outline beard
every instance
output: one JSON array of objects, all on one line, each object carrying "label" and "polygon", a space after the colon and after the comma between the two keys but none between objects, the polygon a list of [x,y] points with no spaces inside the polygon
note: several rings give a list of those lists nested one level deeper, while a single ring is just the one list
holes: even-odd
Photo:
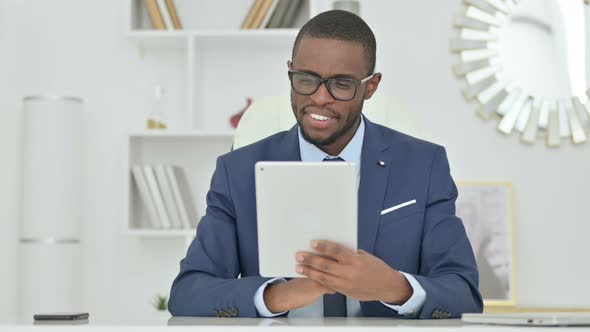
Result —
[{"label": "beard", "polygon": [[301,112],[298,112],[297,105],[294,104],[292,94],[291,97],[291,104],[293,112],[304,139],[308,142],[318,147],[328,146],[334,143],[350,131],[357,129],[355,128],[360,122],[360,118],[364,102],[364,97],[362,98],[360,103],[357,108],[351,111],[345,119],[344,125],[340,128],[327,137],[322,139],[320,138],[314,138],[309,135],[306,131],[302,124],[298,115],[303,113],[303,112],[308,106],[302,108]]}]

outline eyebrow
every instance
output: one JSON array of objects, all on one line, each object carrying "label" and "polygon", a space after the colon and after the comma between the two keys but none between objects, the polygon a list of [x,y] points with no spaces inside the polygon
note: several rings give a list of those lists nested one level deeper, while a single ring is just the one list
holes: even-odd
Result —
[{"label": "eyebrow", "polygon": [[[353,75],[349,74],[337,74],[326,78],[328,79],[333,78],[342,78],[353,79],[358,80]],[[320,74],[311,70],[299,69],[301,70],[294,70],[296,71],[313,75],[318,77],[323,78]]]}]

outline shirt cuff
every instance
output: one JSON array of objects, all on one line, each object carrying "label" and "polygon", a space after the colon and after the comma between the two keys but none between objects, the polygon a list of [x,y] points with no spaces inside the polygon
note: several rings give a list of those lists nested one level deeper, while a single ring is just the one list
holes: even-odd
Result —
[{"label": "shirt cuff", "polygon": [[284,314],[286,312],[276,313],[276,314],[269,311],[264,301],[264,297],[263,297],[265,289],[268,285],[287,281],[282,278],[274,278],[269,280],[259,287],[254,296],[254,301],[255,307],[258,313],[262,317],[269,318]]},{"label": "shirt cuff", "polygon": [[424,289],[416,279],[412,275],[402,272],[401,272],[408,281],[413,289],[413,293],[411,297],[402,305],[394,305],[390,304],[380,301],[385,306],[398,312],[398,314],[403,316],[417,314],[422,308],[426,299],[426,293]]}]

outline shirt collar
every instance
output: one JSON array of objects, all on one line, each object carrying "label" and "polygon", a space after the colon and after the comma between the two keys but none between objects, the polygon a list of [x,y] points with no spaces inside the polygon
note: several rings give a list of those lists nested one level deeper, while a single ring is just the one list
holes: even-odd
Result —
[{"label": "shirt collar", "polygon": [[301,160],[304,162],[322,162],[327,157],[332,158],[341,157],[344,161],[354,163],[357,169],[357,173],[360,174],[361,156],[363,142],[364,138],[365,126],[363,117],[361,115],[361,121],[359,126],[356,131],[355,135],[338,156],[331,156],[327,154],[314,145],[305,140],[301,132],[301,128],[298,128],[298,135]]}]

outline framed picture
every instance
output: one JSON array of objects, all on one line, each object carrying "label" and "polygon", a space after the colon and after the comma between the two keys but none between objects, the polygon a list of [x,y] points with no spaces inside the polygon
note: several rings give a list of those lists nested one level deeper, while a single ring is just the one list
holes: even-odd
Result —
[{"label": "framed picture", "polygon": [[456,204],[456,213],[463,221],[475,255],[480,275],[479,285],[486,307],[516,307],[516,293],[514,259],[514,244],[512,206],[512,188],[511,183],[497,182],[457,182],[459,195]]}]

